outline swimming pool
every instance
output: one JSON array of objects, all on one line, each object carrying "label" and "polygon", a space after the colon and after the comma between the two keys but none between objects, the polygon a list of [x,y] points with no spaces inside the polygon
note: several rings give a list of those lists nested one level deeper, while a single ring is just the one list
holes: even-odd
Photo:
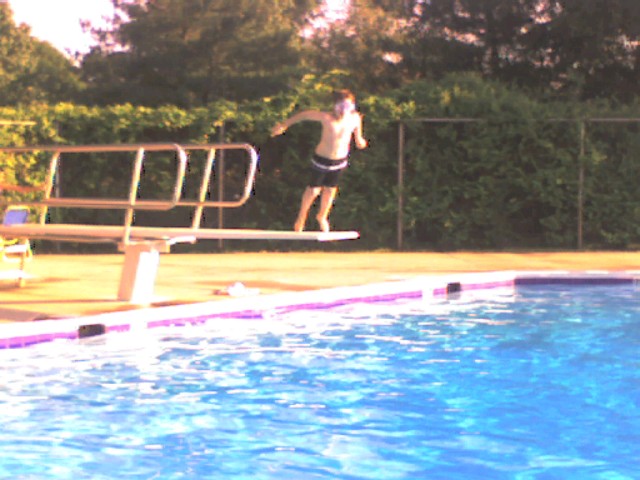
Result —
[{"label": "swimming pool", "polygon": [[606,286],[541,285],[483,292],[480,299],[452,296],[433,302],[408,298],[334,305],[331,310],[293,309],[258,321],[226,319],[183,328],[164,328],[97,337],[77,342],[60,341],[1,351],[3,379],[0,395],[0,478],[137,478],[188,479],[195,478],[272,479],[639,479],[637,453],[640,442],[640,303],[635,285],[627,284]]}]

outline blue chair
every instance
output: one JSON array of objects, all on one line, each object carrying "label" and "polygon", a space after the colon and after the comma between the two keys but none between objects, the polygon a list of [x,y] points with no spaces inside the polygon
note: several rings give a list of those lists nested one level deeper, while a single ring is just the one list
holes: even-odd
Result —
[{"label": "blue chair", "polygon": [[[19,264],[19,271],[16,276],[20,286],[24,285],[25,276],[24,271],[25,265],[33,256],[29,240],[25,239],[4,237],[0,236],[0,251],[4,262]],[[5,212],[3,222],[3,226],[22,224],[28,223],[29,211],[28,207],[13,206],[9,206]]]}]

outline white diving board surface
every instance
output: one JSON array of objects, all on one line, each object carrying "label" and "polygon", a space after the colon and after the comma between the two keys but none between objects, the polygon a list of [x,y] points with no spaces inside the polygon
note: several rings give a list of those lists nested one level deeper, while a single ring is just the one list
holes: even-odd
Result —
[{"label": "white diving board surface", "polygon": [[[177,243],[186,239],[205,240],[296,240],[325,242],[355,239],[359,238],[359,231],[332,231],[328,232],[314,231],[306,231],[302,232],[271,230],[243,229],[219,229],[176,227],[149,227],[131,226],[127,238],[131,241],[173,241]],[[54,224],[22,224],[18,225],[0,226],[0,236],[15,238],[21,238],[64,241],[72,242],[76,241],[107,242],[119,243],[125,237],[126,229],[123,225],[108,226],[96,225]]]}]

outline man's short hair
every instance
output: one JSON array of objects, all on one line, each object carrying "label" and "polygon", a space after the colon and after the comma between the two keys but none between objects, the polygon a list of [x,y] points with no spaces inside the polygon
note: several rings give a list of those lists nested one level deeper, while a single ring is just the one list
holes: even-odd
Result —
[{"label": "man's short hair", "polygon": [[338,90],[334,90],[332,94],[334,103],[343,102],[341,101],[348,100],[355,101],[355,96],[350,90],[346,89],[340,89]]}]

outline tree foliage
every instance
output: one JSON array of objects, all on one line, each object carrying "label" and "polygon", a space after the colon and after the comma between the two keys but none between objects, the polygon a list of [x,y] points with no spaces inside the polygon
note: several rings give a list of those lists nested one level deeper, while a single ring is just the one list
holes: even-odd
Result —
[{"label": "tree foliage", "polygon": [[[118,13],[111,30],[97,31],[101,45],[85,58],[82,71],[92,88],[91,102],[130,102],[148,104],[174,103],[183,106],[202,105],[219,98],[234,100],[261,98],[287,89],[309,73],[320,73],[338,69],[349,73],[351,86],[361,92],[379,93],[421,78],[440,78],[451,72],[479,72],[486,78],[522,86],[532,91],[575,98],[616,97],[626,101],[635,95],[637,36],[635,29],[638,6],[630,0],[543,1],[539,0],[404,0],[400,3],[383,0],[352,1],[344,17],[332,21],[322,16],[322,1],[278,2],[262,0],[248,4],[227,0],[161,0],[137,2],[114,0]],[[603,13],[597,17],[585,13],[593,11]]]},{"label": "tree foliage", "polygon": [[312,0],[286,0],[275,2],[271,0],[159,0],[131,1],[113,0],[118,14],[111,30],[96,32],[102,42],[84,59],[83,70],[86,79],[93,87],[91,100],[97,103],[126,100],[134,103],[150,105],[171,104],[187,107],[202,105],[221,99],[233,100],[259,98],[279,91],[296,75],[300,60],[298,31],[302,28],[307,13],[314,4]]},{"label": "tree foliage", "polygon": [[538,70],[546,70],[555,90],[577,99],[611,98],[627,102],[638,96],[638,86],[640,79],[640,2],[633,0],[556,0],[549,2],[545,14],[548,19],[531,30],[531,40],[528,46],[529,54],[540,59]]},{"label": "tree foliage", "polygon": [[8,4],[0,4],[0,51],[1,55],[0,85],[5,103],[70,100],[101,105],[124,103],[152,106],[172,104],[188,108],[223,99],[231,101],[254,100],[275,95],[297,86],[307,74],[321,75],[335,69],[346,73],[348,86],[360,93],[377,94],[424,79],[441,79],[452,73],[479,73],[486,79],[517,86],[542,98],[589,100],[606,97],[626,104],[638,96],[640,45],[640,3],[633,0],[353,0],[337,19],[328,18],[324,0],[112,0],[116,13],[109,28],[93,30],[99,44],[81,60],[81,74],[88,87],[83,95],[73,65],[48,45],[30,38],[27,26],[15,27]]},{"label": "tree foliage", "polygon": [[51,45],[37,40],[31,37],[29,28],[24,25],[16,26],[14,21],[12,12],[8,4],[0,2],[0,94],[2,105],[16,105],[20,103],[41,102],[54,102],[68,100],[78,97],[82,88],[77,71],[66,58]]},{"label": "tree foliage", "polygon": [[482,73],[485,77],[526,87],[535,91],[578,99],[590,99],[600,97],[614,97],[626,101],[636,96],[640,70],[638,59],[640,35],[640,3],[634,0],[434,0],[428,2],[413,0],[409,9],[412,13],[407,26],[402,65],[408,77],[439,78],[443,74],[456,71],[473,71]]},{"label": "tree foliage", "polygon": [[361,0],[352,3],[345,16],[330,23],[320,24],[305,42],[305,62],[310,71],[318,73],[337,70],[349,73],[349,87],[361,92],[380,93],[404,83],[397,66],[399,46],[402,42],[401,33],[398,18],[389,13],[395,11],[381,2],[373,0]]}]

